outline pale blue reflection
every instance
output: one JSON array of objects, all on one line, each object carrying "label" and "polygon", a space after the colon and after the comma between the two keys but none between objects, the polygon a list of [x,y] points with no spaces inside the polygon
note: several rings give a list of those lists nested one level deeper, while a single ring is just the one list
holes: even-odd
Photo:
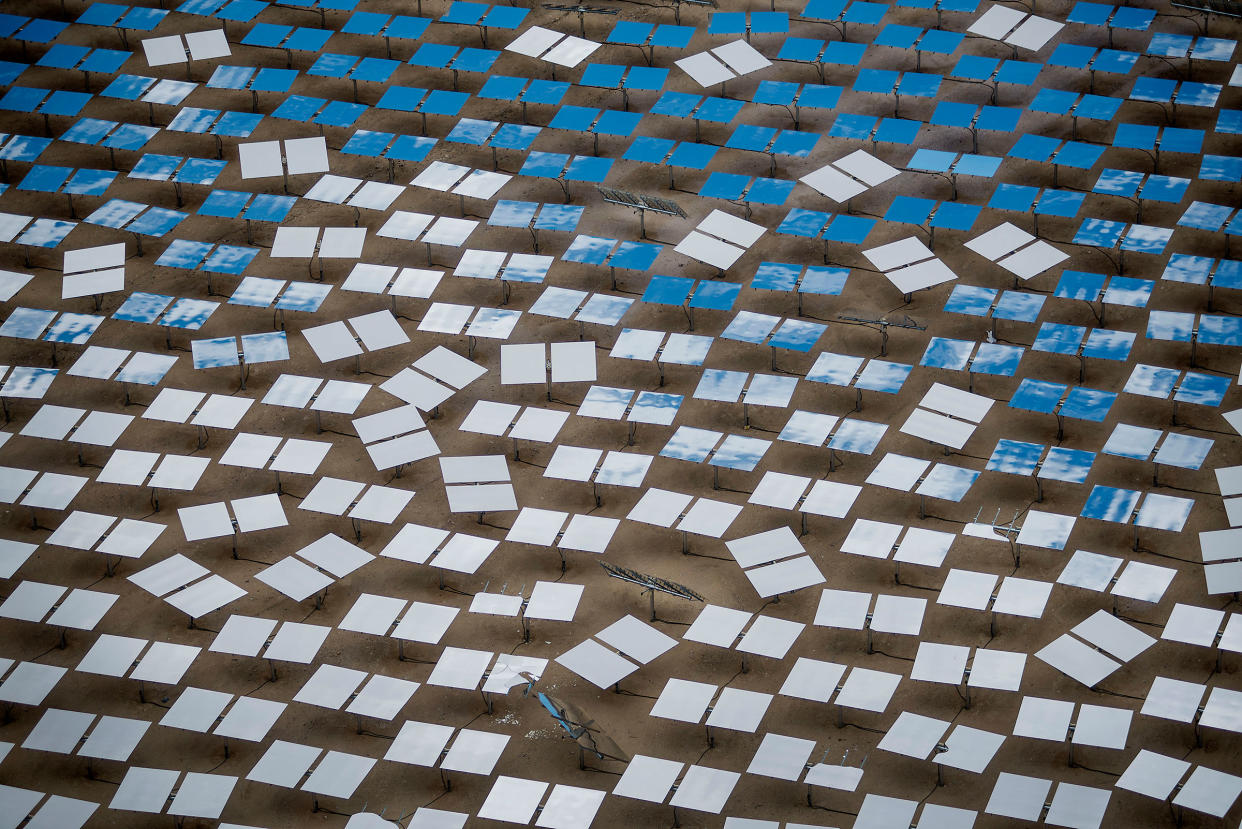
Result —
[{"label": "pale blue reflection", "polygon": [[1121,423],[1116,426],[1101,451],[1105,454],[1141,460],[1145,460],[1150,456],[1161,436],[1160,430]]},{"label": "pale blue reflection", "polygon": [[779,321],[779,317],[747,311],[740,311],[720,335],[722,339],[729,339],[758,344],[764,340]]},{"label": "pale blue reflection", "polygon": [[729,435],[709,461],[709,465],[717,466],[745,471],[753,470],[771,445],[771,441],[737,435]]},{"label": "pale blue reflection", "polygon": [[913,367],[909,365],[872,359],[863,370],[856,383],[856,388],[894,394],[898,393]]},{"label": "pale blue reflection", "polygon": [[21,366],[16,366],[0,388],[0,396],[17,398],[36,399],[43,397],[58,373],[58,369]]},{"label": "pale blue reflection", "polygon": [[873,453],[888,428],[887,424],[850,418],[840,423],[828,443],[828,448],[859,454],[869,455]]},{"label": "pale blue reflection", "polygon": [[233,337],[222,337],[213,339],[192,341],[191,346],[194,369],[200,369],[239,365],[239,359],[237,349],[237,340]]},{"label": "pale blue reflection", "polygon": [[965,369],[975,345],[973,341],[958,340],[939,337],[932,337],[920,361],[920,365],[959,371]]},{"label": "pale blue reflection", "polygon": [[307,282],[291,282],[275,304],[276,309],[305,312],[314,312],[318,310],[327,296],[331,289],[330,285]]},{"label": "pale blue reflection", "polygon": [[985,467],[986,470],[1018,475],[1029,475],[1033,473],[1045,447],[1039,444],[1006,439],[1000,439]]},{"label": "pale blue reflection", "polygon": [[918,487],[916,491],[918,494],[955,502],[960,501],[967,493],[979,475],[978,471],[942,464],[937,464]]},{"label": "pale blue reflection", "polygon": [[160,320],[160,324],[170,327],[191,330],[198,330],[219,306],[216,302],[184,298],[176,301],[168,310]]},{"label": "pale blue reflection", "polygon": [[587,292],[557,287],[548,287],[529,309],[529,313],[563,319],[569,318],[578,308],[584,299],[588,296]]},{"label": "pale blue reflection", "polygon": [[56,316],[57,311],[26,308],[16,308],[0,327],[0,335],[22,339],[37,339],[51,323]]},{"label": "pale blue reflection", "polygon": [[744,387],[748,375],[744,372],[740,372],[717,369],[705,369],[692,396],[701,399],[732,403],[736,403]]},{"label": "pale blue reflection", "polygon": [[627,312],[633,303],[633,299],[602,294],[595,294],[587,302],[577,316],[579,322],[600,324],[610,326],[618,324]]},{"label": "pale blue reflection", "polygon": [[863,363],[863,358],[828,352],[822,352],[806,376],[811,381],[843,386],[849,386]]},{"label": "pale blue reflection", "polygon": [[721,439],[723,433],[682,425],[673,435],[659,454],[663,457],[685,460],[697,463],[703,461]]},{"label": "pale blue reflection", "polygon": [[680,395],[643,390],[639,392],[629,417],[630,422],[671,425],[674,421],[684,398]]},{"label": "pale blue reflection", "polygon": [[50,342],[60,342],[74,344],[81,344],[87,341],[103,321],[105,317],[73,313],[64,313],[59,317],[46,334],[43,339]]},{"label": "pale blue reflection", "polygon": [[1080,514],[1084,517],[1117,523],[1124,523],[1128,522],[1138,502],[1141,492],[1100,485],[1095,485]]},{"label": "pale blue reflection", "polygon": [[1049,451],[1038,473],[1039,477],[1049,479],[1081,484],[1085,482],[1095,458],[1095,452],[1053,446]]},{"label": "pale blue reflection", "polygon": [[254,364],[288,360],[290,356],[285,331],[245,335],[240,338],[244,358],[247,364]]}]

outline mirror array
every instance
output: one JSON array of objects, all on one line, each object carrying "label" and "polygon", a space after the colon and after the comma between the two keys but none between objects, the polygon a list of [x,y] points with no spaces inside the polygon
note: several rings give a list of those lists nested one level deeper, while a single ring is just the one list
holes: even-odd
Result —
[{"label": "mirror array", "polygon": [[14,829],[147,826],[457,829],[464,826],[621,827],[656,821],[730,829],[1213,826],[1242,822],[1242,610],[1242,408],[1239,397],[1242,136],[1237,2],[1120,5],[1068,0],[1012,7],[987,0],[818,0],[750,9],[704,0],[525,7],[454,0],[185,0],[173,9],[73,1],[8,5],[0,16],[0,404],[0,631],[0,825]]}]

